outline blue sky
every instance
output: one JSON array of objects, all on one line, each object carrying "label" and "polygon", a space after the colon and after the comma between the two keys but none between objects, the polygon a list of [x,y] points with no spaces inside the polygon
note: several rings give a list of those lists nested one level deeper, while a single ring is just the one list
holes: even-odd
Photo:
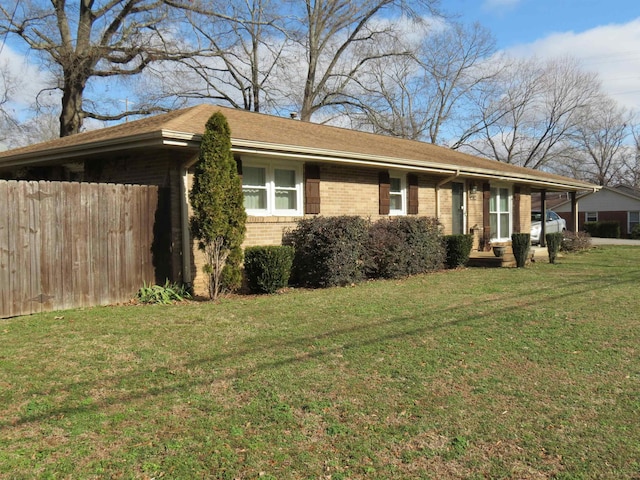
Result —
[{"label": "blue sky", "polygon": [[460,14],[463,21],[470,22],[477,21],[489,29],[496,38],[498,48],[518,57],[536,56],[542,58],[565,56],[569,55],[580,60],[585,69],[599,74],[604,90],[625,106],[640,111],[640,0],[442,0],[442,6],[451,12]]},{"label": "blue sky", "polygon": [[[585,69],[599,74],[604,90],[621,104],[640,113],[640,0],[441,0],[441,5],[448,13],[458,15],[464,23],[478,22],[490,30],[497,40],[497,47],[516,57],[531,57],[546,58],[571,56],[579,60]],[[22,80],[17,99],[18,103],[31,101],[40,87],[41,72],[31,59],[11,49],[11,44],[7,44],[0,55],[0,61],[7,62]]]}]

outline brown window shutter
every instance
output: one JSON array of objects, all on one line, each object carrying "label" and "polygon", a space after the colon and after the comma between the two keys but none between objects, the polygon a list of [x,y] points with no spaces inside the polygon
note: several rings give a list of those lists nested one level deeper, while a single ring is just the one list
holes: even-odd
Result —
[{"label": "brown window shutter", "polygon": [[305,214],[320,214],[320,167],[317,165],[313,165],[305,164]]},{"label": "brown window shutter", "polygon": [[484,183],[483,186],[483,236],[484,250],[486,251],[490,250],[490,240],[491,236],[490,219],[490,209],[491,187],[489,183]]},{"label": "brown window shutter", "polygon": [[418,176],[414,174],[407,174],[408,196],[407,213],[411,215],[418,215],[418,199],[419,195]]},{"label": "brown window shutter", "polygon": [[384,171],[379,173],[379,215],[388,215],[390,212],[390,176],[388,172]]}]

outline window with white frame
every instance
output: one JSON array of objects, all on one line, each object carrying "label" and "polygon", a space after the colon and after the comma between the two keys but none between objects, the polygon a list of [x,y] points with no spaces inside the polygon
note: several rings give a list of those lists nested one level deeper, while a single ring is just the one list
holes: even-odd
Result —
[{"label": "window with white frame", "polygon": [[302,215],[302,174],[300,166],[284,163],[262,163],[243,160],[242,171],[242,185],[244,197],[244,205],[248,215],[264,216],[271,215],[294,216]]},{"label": "window with white frame", "polygon": [[628,214],[628,233],[630,234],[632,233],[634,228],[640,223],[640,212],[638,211],[629,211]]},{"label": "window with white frame", "polygon": [[585,222],[597,222],[598,220],[598,212],[585,212]]},{"label": "window with white frame", "polygon": [[490,204],[490,220],[491,240],[505,241],[510,239],[511,231],[511,196],[510,189],[506,187],[491,187]]},{"label": "window with white frame", "polygon": [[389,215],[404,215],[406,212],[406,181],[404,176],[396,175],[392,173],[390,176],[390,206]]}]

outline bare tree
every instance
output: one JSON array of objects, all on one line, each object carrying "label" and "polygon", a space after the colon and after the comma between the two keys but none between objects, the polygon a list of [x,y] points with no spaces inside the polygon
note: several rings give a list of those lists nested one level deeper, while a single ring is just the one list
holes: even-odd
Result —
[{"label": "bare tree", "polygon": [[20,125],[15,113],[10,105],[11,100],[15,94],[19,84],[17,79],[12,73],[7,63],[0,65],[0,149],[14,146],[14,139],[18,134],[20,129]]},{"label": "bare tree", "polygon": [[42,63],[54,71],[59,83],[56,87],[62,91],[60,122],[60,137],[79,132],[84,118],[93,118],[101,120],[117,120],[133,114],[146,114],[159,108],[155,106],[140,106],[127,112],[121,110],[116,113],[100,112],[89,109],[90,102],[85,101],[85,92],[90,80],[128,77],[139,74],[154,62],[182,58],[193,54],[187,44],[177,42],[178,27],[176,22],[171,24],[171,29],[165,29],[171,13],[163,0],[50,0],[49,4],[41,0],[15,0],[0,5],[0,33],[9,34],[25,43],[31,50],[39,53]]},{"label": "bare tree", "polygon": [[[294,19],[290,25],[291,37],[299,47],[300,57],[298,62],[290,62],[284,67],[303,68],[301,89],[291,97],[291,102],[300,106],[300,120],[310,121],[314,113],[327,107],[338,107],[351,104],[352,100],[347,93],[355,78],[363,72],[364,66],[373,60],[407,54],[405,50],[395,42],[397,30],[393,28],[393,23],[382,17],[383,13],[388,16],[417,12],[407,10],[407,3],[396,0],[292,0],[290,4]],[[413,3],[414,8],[422,8],[432,13],[436,2],[432,0],[423,0]],[[298,73],[285,68],[286,78],[296,78]]]},{"label": "bare tree", "polygon": [[624,168],[623,183],[636,189],[640,189],[640,124],[637,123],[638,118],[637,114],[633,114],[633,123],[631,126],[631,133],[632,141],[630,147],[629,145],[630,153],[625,157],[624,164]]},{"label": "bare tree", "polygon": [[401,57],[387,57],[371,62],[368,69],[370,77],[364,77],[361,85],[364,92],[359,108],[364,114],[364,123],[377,132],[412,139],[425,139],[433,143],[441,143],[443,126],[453,131],[455,122],[460,120],[466,107],[474,95],[497,75],[496,62],[487,66],[486,61],[495,51],[495,43],[489,32],[478,24],[468,26],[457,23],[438,25],[414,24],[414,31],[422,28],[425,32],[418,46],[407,45],[406,50],[412,54]]},{"label": "bare tree", "polygon": [[582,112],[600,95],[600,84],[596,75],[582,71],[575,60],[565,58],[542,63],[536,59],[518,62],[503,72],[502,88],[494,92],[491,100],[483,104],[484,111],[478,112],[482,135],[470,136],[464,143],[464,147],[478,154],[501,161],[532,168],[540,168],[552,161],[560,162],[572,153],[572,145],[567,140],[583,117]]},{"label": "bare tree", "polygon": [[[283,5],[267,0],[231,0],[214,11],[208,10],[203,5],[182,7],[190,10],[189,19],[201,41],[209,45],[210,51],[208,55],[193,57],[182,62],[183,67],[175,78],[179,78],[174,90],[174,94],[185,98],[206,98],[223,101],[236,108],[260,112],[264,102],[270,103],[271,87],[269,83],[284,50],[288,44],[285,33],[284,18],[277,10]],[[187,86],[184,81],[185,75],[191,80]]]},{"label": "bare tree", "polygon": [[634,153],[627,141],[630,136],[631,116],[627,110],[620,106],[610,97],[604,96],[582,110],[580,119],[577,123],[574,131],[571,135],[571,139],[575,145],[576,157],[564,163],[571,165],[575,178],[581,178],[605,186],[621,182],[627,157]]}]

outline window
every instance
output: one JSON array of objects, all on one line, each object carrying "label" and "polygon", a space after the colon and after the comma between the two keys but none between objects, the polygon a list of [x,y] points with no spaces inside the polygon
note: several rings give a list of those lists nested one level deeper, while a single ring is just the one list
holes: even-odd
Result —
[{"label": "window", "polygon": [[406,211],[405,192],[405,182],[403,177],[398,177],[390,176],[390,215],[404,215]]},{"label": "window", "polygon": [[640,223],[640,212],[638,211],[631,211],[629,212],[628,213],[628,232],[630,235],[633,231],[633,228]]},{"label": "window", "polygon": [[585,212],[585,222],[597,222],[598,220],[598,212]]},{"label": "window", "polygon": [[505,241],[510,239],[511,231],[511,201],[509,188],[503,187],[492,187],[491,190],[489,211],[490,209],[490,222],[491,240],[498,240]]},{"label": "window", "polygon": [[302,176],[299,167],[285,164],[254,164],[244,161],[242,168],[242,180],[245,209],[249,215],[302,215],[301,209],[302,201]]}]

